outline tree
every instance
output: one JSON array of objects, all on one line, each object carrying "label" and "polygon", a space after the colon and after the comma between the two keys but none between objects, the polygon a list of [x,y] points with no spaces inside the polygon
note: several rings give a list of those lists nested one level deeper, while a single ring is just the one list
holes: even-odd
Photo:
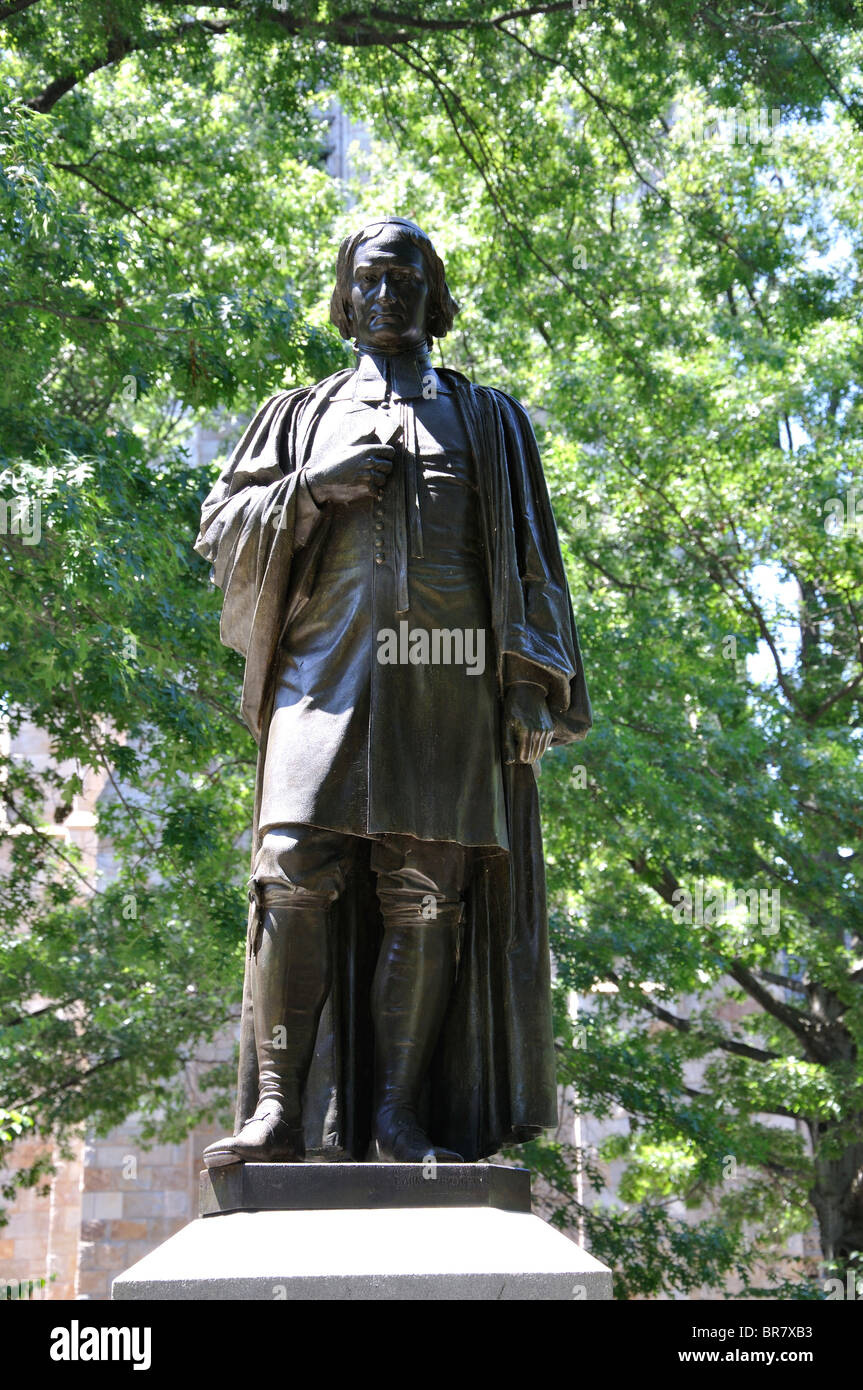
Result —
[{"label": "tree", "polygon": [[[278,125],[238,92],[232,102],[215,86],[208,107],[201,91],[168,77],[158,89],[132,97],[111,83],[109,104],[75,102],[67,117],[37,117],[20,106],[4,111],[3,243],[4,339],[10,352],[0,394],[3,496],[0,579],[4,620],[3,717],[12,740],[27,720],[49,733],[56,762],[46,772],[13,756],[3,758],[5,869],[0,977],[4,1097],[11,1106],[7,1143],[24,1130],[61,1139],[85,1118],[104,1132],[137,1107],[167,1135],[211,1112],[231,1084],[226,1069],[214,1069],[198,1109],[190,1108],[184,1063],[228,1018],[242,959],[241,839],[249,818],[255,752],[235,706],[240,663],[217,643],[218,605],[204,567],[190,549],[208,479],[189,463],[184,446],[194,421],[215,410],[230,432],[231,410],[291,379],[325,374],[343,361],[341,348],[306,322],[285,282],[285,242],[306,256],[337,206],[337,194],[322,171],[315,123],[298,121],[290,145]],[[88,767],[102,775],[99,834],[113,849],[117,875],[90,892],[79,862],[44,825],[68,809]],[[303,202],[284,207],[283,188],[304,189]]]},{"label": "tree", "polygon": [[[859,415],[860,33],[852,4],[594,6],[574,14],[570,2],[495,12],[474,4],[270,7],[236,2],[186,14],[171,4],[75,6],[61,45],[34,5],[3,6],[18,96],[14,139],[21,170],[7,201],[18,354],[2,408],[14,467],[70,459],[61,477],[63,545],[33,557],[11,536],[3,582],[16,601],[10,647],[34,656],[9,689],[9,705],[51,728],[59,755],[110,766],[121,791],[103,812],[123,867],[97,908],[16,887],[17,910],[35,930],[14,945],[29,965],[3,999],[82,1000],[73,1019],[55,1008],[5,1032],[19,1093],[44,1131],[92,1115],[107,1126],[136,1104],[184,1122],[169,1078],[179,1052],[223,1017],[239,913],[227,843],[248,820],[249,744],[231,716],[238,667],[215,647],[213,598],[186,548],[202,483],[177,455],[193,411],[248,407],[277,382],[307,379],[338,359],[339,345],[305,326],[325,324],[327,247],[344,218],[320,169],[313,112],[331,91],[378,134],[361,211],[398,205],[426,222],[441,244],[463,311],[443,349],[448,362],[524,397],[544,421],[544,455],[573,584],[598,721],[588,743],[547,759],[542,781],[559,992],[561,1074],[590,1114],[626,1109],[630,1131],[605,1149],[626,1164],[619,1209],[575,1202],[570,1155],[546,1143],[530,1155],[561,1194],[555,1221],[586,1220],[595,1252],[615,1264],[621,1294],[717,1283],[732,1269],[748,1287],[813,1296],[818,1290],[757,1262],[817,1215],[824,1257],[844,1276],[861,1250],[860,896],[853,878],[859,835],[860,549],[854,486]],[[155,632],[153,671],[120,673],[104,642],[145,624]],[[295,310],[275,306],[280,277],[261,230],[286,221]],[[14,814],[38,827],[40,786],[14,766],[9,772]],[[210,945],[197,996],[184,996],[184,954],[203,934]],[[119,420],[117,362],[149,388]],[[123,889],[147,904],[139,935],[118,932]],[[161,514],[141,535],[141,500],[156,487]],[[69,1085],[58,1088],[49,1053],[59,1044]],[[707,1201],[714,1216],[694,1224],[684,1210]],[[103,139],[121,113],[135,130]],[[584,1153],[575,1157],[598,1187],[602,1175]],[[569,992],[591,1007],[570,1019]],[[82,493],[68,483],[90,459]]]}]

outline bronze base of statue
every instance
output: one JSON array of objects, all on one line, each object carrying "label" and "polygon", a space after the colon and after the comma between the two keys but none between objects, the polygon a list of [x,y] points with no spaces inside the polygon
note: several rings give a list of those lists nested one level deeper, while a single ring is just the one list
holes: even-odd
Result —
[{"label": "bronze base of statue", "polygon": [[430,1157],[425,1163],[309,1162],[301,1164],[235,1163],[227,1167],[203,1170],[200,1175],[199,1215],[207,1217],[237,1211],[280,1210],[385,1209],[411,1207],[495,1207],[503,1210],[525,1212],[531,1211],[530,1174],[527,1169],[484,1163],[440,1163]]}]

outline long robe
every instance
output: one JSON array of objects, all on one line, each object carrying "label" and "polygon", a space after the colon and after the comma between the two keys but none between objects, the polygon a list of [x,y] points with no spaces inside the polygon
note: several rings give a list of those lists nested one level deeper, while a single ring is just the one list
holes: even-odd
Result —
[{"label": "long robe", "polygon": [[[506,1142],[522,1142],[557,1122],[545,882],[536,780],[529,764],[502,765],[510,851],[505,853],[472,852],[456,981],[422,1097],[421,1118],[436,1141],[474,1160],[493,1154]],[[213,565],[215,582],[223,591],[222,640],[246,657],[241,711],[260,748],[252,857],[260,844],[260,797],[278,651],[283,635],[313,592],[316,568],[327,544],[325,517],[306,536],[298,503],[302,479],[327,403],[351,373],[340,372],[312,387],[277,394],[256,415],[204,505],[196,550]],[[533,430],[524,408],[503,392],[475,386],[457,372],[438,369],[460,410],[480,479],[480,515],[496,669],[501,699],[508,661],[543,669],[557,745],[585,736],[592,721],[566,577]],[[368,861],[368,841],[362,848],[345,890],[333,909],[334,983],[320,1023],[303,1115],[309,1157],[363,1159],[370,1141],[373,1040],[369,995],[382,926]],[[257,1060],[247,964],[242,1017],[236,1129],[253,1113],[257,1102]],[[259,910],[253,902],[249,919],[250,951],[259,926]]]}]

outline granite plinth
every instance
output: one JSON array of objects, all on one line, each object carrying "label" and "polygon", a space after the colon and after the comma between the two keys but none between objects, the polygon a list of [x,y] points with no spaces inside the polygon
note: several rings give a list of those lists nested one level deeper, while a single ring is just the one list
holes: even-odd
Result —
[{"label": "granite plinth", "polygon": [[423,1165],[321,1163],[289,1165],[234,1165],[202,1175],[201,1216],[113,1281],[114,1300],[229,1301],[538,1300],[594,1301],[612,1298],[611,1272],[570,1240],[530,1212],[529,1172],[496,1165],[437,1165],[436,1175],[423,1177]]}]

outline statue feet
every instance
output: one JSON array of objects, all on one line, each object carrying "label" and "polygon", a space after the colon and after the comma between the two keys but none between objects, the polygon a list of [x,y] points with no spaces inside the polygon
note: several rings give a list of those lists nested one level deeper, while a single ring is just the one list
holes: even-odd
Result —
[{"label": "statue feet", "polygon": [[432,1159],[438,1162],[461,1163],[465,1161],[462,1155],[442,1147],[434,1145],[419,1124],[412,1110],[404,1105],[380,1111],[377,1115],[372,1150],[374,1159],[381,1162],[418,1163]]},{"label": "statue feet", "polygon": [[247,1120],[238,1134],[215,1142],[204,1149],[203,1160],[208,1168],[220,1167],[239,1162],[301,1162],[305,1153],[302,1129],[298,1126],[293,1126],[283,1119],[281,1104],[271,1100],[259,1104],[255,1114]]}]

